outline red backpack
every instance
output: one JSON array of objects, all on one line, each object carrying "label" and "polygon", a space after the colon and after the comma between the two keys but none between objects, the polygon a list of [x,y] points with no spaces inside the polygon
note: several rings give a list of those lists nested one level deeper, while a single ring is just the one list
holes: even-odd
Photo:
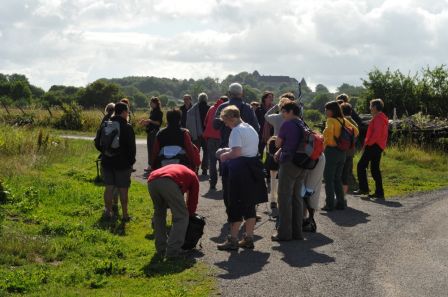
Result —
[{"label": "red backpack", "polygon": [[295,154],[292,161],[296,166],[306,169],[314,169],[317,164],[320,157],[324,150],[324,139],[322,135],[312,130],[311,130],[304,121],[302,127],[303,131],[303,136],[301,141],[299,144]]},{"label": "red backpack", "polygon": [[345,120],[344,118],[342,123],[339,119],[337,119],[338,121],[341,125],[341,133],[339,137],[335,137],[336,145],[337,143],[337,148],[342,151],[348,151],[354,148],[355,142],[355,132],[353,128],[354,127],[347,127],[345,124]]}]

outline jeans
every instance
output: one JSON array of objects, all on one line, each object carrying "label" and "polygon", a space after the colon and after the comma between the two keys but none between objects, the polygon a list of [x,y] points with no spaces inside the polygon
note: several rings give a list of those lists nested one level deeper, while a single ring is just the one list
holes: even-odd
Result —
[{"label": "jeans", "polygon": [[219,161],[216,157],[216,151],[219,149],[220,145],[220,139],[210,138],[207,141],[207,145],[209,168],[210,181],[210,186],[216,186],[218,177],[217,168],[217,162],[219,165]]},{"label": "jeans", "polygon": [[366,170],[370,161],[371,174],[375,182],[376,189],[375,194],[380,196],[384,196],[384,191],[382,181],[382,177],[380,169],[380,165],[381,157],[383,150],[376,144],[370,146],[366,146],[360,159],[357,165],[357,171],[359,183],[359,187],[360,191],[367,192],[369,191],[369,189]]},{"label": "jeans", "polygon": [[324,152],[326,161],[325,165],[324,174],[325,183],[326,201],[326,206],[330,208],[334,208],[335,196],[337,205],[345,207],[346,205],[342,183],[342,174],[345,161],[346,157],[346,153],[334,147],[326,147]]}]

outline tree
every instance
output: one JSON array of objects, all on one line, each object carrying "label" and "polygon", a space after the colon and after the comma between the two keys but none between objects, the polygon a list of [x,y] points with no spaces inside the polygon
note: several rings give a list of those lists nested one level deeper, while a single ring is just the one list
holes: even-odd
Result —
[{"label": "tree", "polygon": [[30,104],[30,100],[32,95],[29,85],[24,81],[20,80],[14,80],[10,85],[10,96],[14,102],[14,105],[18,107],[20,109],[23,114],[25,114],[23,107],[27,106]]},{"label": "tree", "polygon": [[85,107],[89,107],[98,106],[102,107],[106,105],[111,102],[116,102],[125,96],[118,85],[114,83],[110,83],[103,80],[97,80],[87,86],[85,90],[80,94],[79,103],[80,104]]},{"label": "tree", "polygon": [[310,104],[310,108],[313,109],[317,110],[323,113],[325,110],[325,104],[331,100],[331,95],[328,93],[318,93],[311,102]]},{"label": "tree", "polygon": [[359,96],[365,91],[364,87],[360,86],[355,86],[345,83],[344,83],[339,87],[338,88],[338,93],[344,93],[350,96],[351,97],[355,97]]},{"label": "tree", "polygon": [[177,108],[176,107],[177,105],[175,101],[168,101],[166,106],[171,109]]},{"label": "tree", "polygon": [[322,84],[318,84],[317,86],[316,84],[315,92],[318,93],[329,93],[329,91],[327,87]]}]

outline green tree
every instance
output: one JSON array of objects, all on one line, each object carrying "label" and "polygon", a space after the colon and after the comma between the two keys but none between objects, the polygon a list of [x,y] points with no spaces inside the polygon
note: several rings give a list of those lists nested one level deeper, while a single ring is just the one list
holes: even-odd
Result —
[{"label": "green tree", "polygon": [[90,107],[97,106],[101,108],[108,104],[110,102],[116,102],[123,98],[124,96],[119,85],[102,80],[98,80],[88,85],[84,91],[80,93],[79,104],[85,107]]},{"label": "green tree", "polygon": [[318,93],[329,93],[329,91],[327,87],[322,84],[318,84],[317,86],[316,84],[315,92]]},{"label": "green tree", "polygon": [[318,93],[311,102],[310,104],[310,108],[313,109],[317,110],[323,113],[325,110],[325,104],[330,101],[331,101],[331,95],[328,93]]}]

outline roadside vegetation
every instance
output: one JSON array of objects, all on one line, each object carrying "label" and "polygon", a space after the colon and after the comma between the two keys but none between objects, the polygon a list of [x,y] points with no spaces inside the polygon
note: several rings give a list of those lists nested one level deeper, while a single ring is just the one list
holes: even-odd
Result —
[{"label": "roadside vegetation", "polygon": [[64,140],[45,130],[31,130],[0,125],[0,296],[16,295],[25,296],[208,296],[215,286],[213,275],[205,264],[191,260],[172,262],[161,262],[154,255],[153,231],[150,224],[151,204],[145,185],[133,182],[130,191],[130,207],[134,220],[124,226],[120,221],[111,224],[101,220],[103,206],[101,185],[95,184],[96,168],[94,161],[98,156],[90,141]]}]

